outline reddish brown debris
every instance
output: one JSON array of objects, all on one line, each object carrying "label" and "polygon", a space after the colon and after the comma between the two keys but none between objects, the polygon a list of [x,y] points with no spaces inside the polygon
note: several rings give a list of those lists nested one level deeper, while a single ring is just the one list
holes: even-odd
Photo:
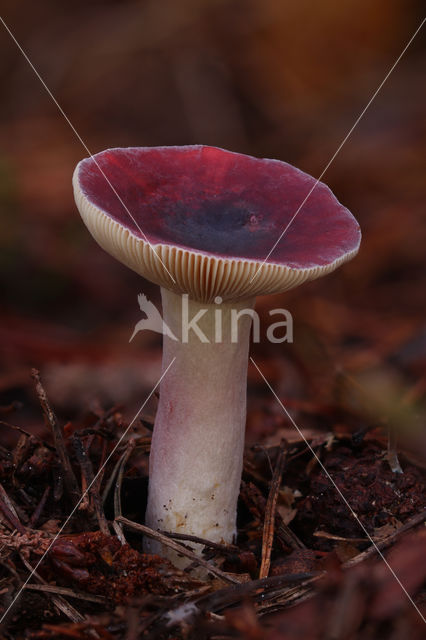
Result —
[{"label": "reddish brown debris", "polygon": [[[176,585],[173,580],[174,568],[165,560],[157,556],[143,554],[132,548],[128,544],[122,545],[116,537],[104,535],[100,531],[59,538],[53,546],[49,554],[51,564],[62,578],[62,582],[77,585],[91,593],[105,596],[110,604],[127,603],[132,597],[147,594],[167,595],[174,592]],[[188,587],[192,581],[187,578]]]},{"label": "reddish brown debris", "polygon": [[[412,464],[404,464],[404,474],[393,474],[384,458],[384,450],[375,442],[366,442],[362,447],[352,447],[347,443],[339,441],[330,451],[324,451],[322,461],[331,476],[370,535],[374,536],[376,530],[395,519],[402,522],[412,515],[426,508],[426,473]],[[310,537],[317,530],[322,530],[348,538],[354,538],[367,537],[328,478],[319,466],[315,466],[311,474],[303,479],[305,496],[300,502],[294,524],[297,533],[301,531],[314,548],[328,550],[333,546],[324,539]]]}]

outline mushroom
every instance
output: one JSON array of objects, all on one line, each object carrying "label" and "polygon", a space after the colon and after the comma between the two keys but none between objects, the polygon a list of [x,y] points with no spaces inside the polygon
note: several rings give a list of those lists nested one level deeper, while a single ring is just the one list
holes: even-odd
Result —
[{"label": "mushroom", "polygon": [[[236,533],[236,512],[242,469],[246,411],[246,384],[250,333],[255,296],[282,292],[329,273],[358,253],[361,229],[350,212],[340,204],[326,185],[288,164],[277,160],[260,159],[208,146],[197,145],[180,147],[124,148],[106,150],[78,163],[73,179],[75,199],[84,223],[101,247],[143,277],[161,286],[163,320],[174,338],[166,333],[163,338],[163,371],[170,367],[162,380],[150,454],[149,489],[146,524],[154,529],[191,534],[212,541],[232,542]],[[146,543],[147,550],[160,552],[159,543]],[[268,254],[288,224],[288,228],[272,253]]]}]

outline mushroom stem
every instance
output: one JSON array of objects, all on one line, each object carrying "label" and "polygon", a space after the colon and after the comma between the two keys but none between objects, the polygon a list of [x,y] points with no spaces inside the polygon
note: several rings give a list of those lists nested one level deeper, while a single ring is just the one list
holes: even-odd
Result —
[{"label": "mushroom stem", "polygon": [[[161,383],[159,403],[151,446],[149,491],[146,522],[152,529],[191,534],[217,542],[231,543],[236,533],[236,510],[241,478],[246,416],[246,388],[250,329],[252,321],[254,298],[238,302],[218,304],[203,304],[162,288],[163,318],[166,325],[179,340],[174,340],[165,333],[163,349],[163,371],[175,357],[174,363]],[[145,540],[146,551],[167,555],[166,551],[153,541]]]}]

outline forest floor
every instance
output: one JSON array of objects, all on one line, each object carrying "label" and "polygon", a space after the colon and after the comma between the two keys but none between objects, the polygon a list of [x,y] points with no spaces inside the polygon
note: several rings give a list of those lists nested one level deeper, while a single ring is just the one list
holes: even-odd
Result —
[{"label": "forest floor", "polygon": [[[364,638],[423,639],[426,607],[426,528],[426,468],[410,451],[398,450],[403,473],[395,473],[390,469],[386,433],[382,427],[367,427],[351,433],[338,407],[318,408],[318,422],[326,411],[338,428],[287,441],[284,437],[279,445],[247,445],[238,512],[238,538],[235,545],[207,544],[201,561],[191,550],[192,539],[165,539],[190,558],[190,566],[183,572],[159,557],[143,554],[142,535],[159,536],[142,526],[147,490],[147,467],[153,419],[144,415],[129,429],[118,406],[106,412],[89,411],[80,423],[60,424],[49,402],[38,373],[33,371],[35,390],[40,402],[40,423],[43,418],[51,433],[44,437],[28,433],[13,421],[14,405],[1,407],[2,429],[20,435],[13,446],[0,446],[0,612],[8,613],[0,628],[0,637],[45,640],[52,638],[159,639],[185,638],[195,640],[229,638],[280,640]],[[209,567],[204,574],[190,572],[201,563]]]}]

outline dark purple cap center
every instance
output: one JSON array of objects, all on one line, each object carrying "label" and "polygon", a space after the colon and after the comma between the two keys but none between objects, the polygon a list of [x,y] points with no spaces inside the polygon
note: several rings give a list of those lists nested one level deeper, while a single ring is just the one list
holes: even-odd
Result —
[{"label": "dark purple cap center", "polygon": [[[87,199],[138,237],[142,237],[139,227],[151,244],[168,244],[224,257],[263,261],[314,185],[314,178],[283,162],[255,158],[210,147],[172,147],[115,149],[106,151],[81,162],[78,177],[80,186]],[[324,184],[319,182],[267,261],[297,268],[323,266],[356,249],[360,239],[359,226],[348,210],[342,206]],[[110,181],[120,198],[111,189],[102,172]]]}]

